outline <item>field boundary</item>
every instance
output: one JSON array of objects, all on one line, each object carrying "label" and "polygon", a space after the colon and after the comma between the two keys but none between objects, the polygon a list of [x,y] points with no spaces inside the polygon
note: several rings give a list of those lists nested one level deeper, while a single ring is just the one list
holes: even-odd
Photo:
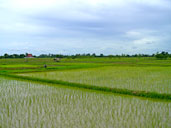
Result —
[{"label": "field boundary", "polygon": [[83,84],[75,83],[64,81],[56,80],[52,80],[36,78],[25,76],[21,76],[13,74],[0,74],[2,76],[4,76],[18,79],[23,80],[27,80],[36,82],[47,83],[56,85],[58,84],[70,87],[73,87],[87,89],[91,90],[100,91],[114,93],[127,95],[134,96],[149,98],[156,99],[171,100],[171,94],[162,93],[162,94],[154,92],[140,91],[131,90],[125,89],[113,88],[105,87],[101,87],[93,85]]}]

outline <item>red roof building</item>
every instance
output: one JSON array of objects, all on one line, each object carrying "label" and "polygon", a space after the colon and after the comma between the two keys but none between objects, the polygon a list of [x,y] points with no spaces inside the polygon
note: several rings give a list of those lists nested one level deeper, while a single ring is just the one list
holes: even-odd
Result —
[{"label": "red roof building", "polygon": [[26,54],[28,55],[24,58],[34,58],[32,54]]},{"label": "red roof building", "polygon": [[28,54],[27,57],[33,57],[32,54]]}]

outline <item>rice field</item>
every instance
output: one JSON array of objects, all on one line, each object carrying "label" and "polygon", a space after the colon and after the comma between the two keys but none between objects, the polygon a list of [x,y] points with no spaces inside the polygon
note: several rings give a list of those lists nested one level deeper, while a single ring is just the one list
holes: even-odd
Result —
[{"label": "rice field", "polygon": [[[54,128],[58,127],[63,128],[112,128],[114,127],[119,128],[128,127],[147,128],[152,127],[171,128],[171,70],[170,59],[166,60],[155,60],[155,58],[88,58],[70,59],[66,58],[58,63],[54,62],[52,58],[35,58],[27,60],[24,59],[0,59],[0,128]],[[95,88],[82,89],[90,85]],[[138,91],[143,91],[141,95],[137,95]],[[48,67],[45,69],[43,64],[47,64]],[[118,88],[119,92],[115,92],[116,88]],[[130,94],[128,91],[132,90]],[[115,93],[117,93],[123,94],[121,95]]]},{"label": "rice field", "polygon": [[50,85],[19,81],[0,77],[0,127],[5,128],[26,128],[30,127],[37,128],[48,128],[46,127],[54,128],[58,127],[65,128],[67,127],[72,128],[72,127],[77,128],[83,127],[84,128],[91,127],[95,128],[114,127],[136,127],[140,128],[149,127],[162,127],[167,128],[171,127],[171,103],[169,102],[156,101],[148,99],[144,99],[133,97],[124,96],[113,94],[107,93],[103,93],[92,91],[85,90],[72,88],[67,88],[60,85],[59,87],[54,87]]},{"label": "rice field", "polygon": [[34,77],[38,78],[55,80],[59,80],[78,83],[91,85],[108,87],[113,88],[117,88],[142,91],[154,92],[171,94],[171,67],[150,67],[152,66],[145,67],[141,67],[135,66],[137,67],[129,66],[106,66],[108,67],[103,67],[90,69],[86,69],[68,70],[63,71],[43,72],[35,73],[19,74],[21,75]]}]

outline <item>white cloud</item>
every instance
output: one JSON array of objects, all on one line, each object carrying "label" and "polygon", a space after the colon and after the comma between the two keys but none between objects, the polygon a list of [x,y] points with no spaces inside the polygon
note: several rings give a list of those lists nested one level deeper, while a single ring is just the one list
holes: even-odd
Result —
[{"label": "white cloud", "polygon": [[137,40],[135,40],[133,41],[134,45],[138,45],[136,46],[140,45],[153,44],[157,43],[161,40],[155,37],[145,37]]},{"label": "white cloud", "polygon": [[[66,52],[84,52],[95,51],[102,54],[103,52],[112,54],[113,50],[117,53],[127,52],[131,52],[133,47],[135,52],[145,50],[149,45],[154,47],[148,48],[153,50],[157,47],[167,47],[169,41],[170,23],[170,19],[169,15],[171,14],[170,0],[0,0],[0,46],[0,52],[3,44],[4,49],[10,45],[17,49],[18,47],[22,48],[22,44],[27,46],[32,50],[37,49],[38,45],[42,49],[53,52],[56,48],[59,51],[63,51],[64,48]],[[27,42],[29,42],[29,46]]]},{"label": "white cloud", "polygon": [[169,0],[130,0],[133,2],[137,2],[135,3],[147,5],[155,7],[156,5],[156,7],[167,8],[171,8],[171,1]]},{"label": "white cloud", "polygon": [[153,36],[157,33],[158,33],[160,32],[156,30],[146,29],[137,29],[135,30],[130,30],[125,33],[125,37],[132,38],[142,38],[146,37]]}]

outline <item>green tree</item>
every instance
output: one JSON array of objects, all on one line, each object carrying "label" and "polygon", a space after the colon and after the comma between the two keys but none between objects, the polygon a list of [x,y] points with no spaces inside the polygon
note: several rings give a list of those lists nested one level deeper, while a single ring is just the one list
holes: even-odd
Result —
[{"label": "green tree", "polygon": [[8,58],[9,56],[6,52],[4,55],[5,58]]},{"label": "green tree", "polygon": [[166,52],[162,51],[161,53],[157,52],[155,56],[157,59],[167,59],[169,56],[168,52]]},{"label": "green tree", "polygon": [[100,57],[103,57],[105,55],[101,54],[100,53]]}]

